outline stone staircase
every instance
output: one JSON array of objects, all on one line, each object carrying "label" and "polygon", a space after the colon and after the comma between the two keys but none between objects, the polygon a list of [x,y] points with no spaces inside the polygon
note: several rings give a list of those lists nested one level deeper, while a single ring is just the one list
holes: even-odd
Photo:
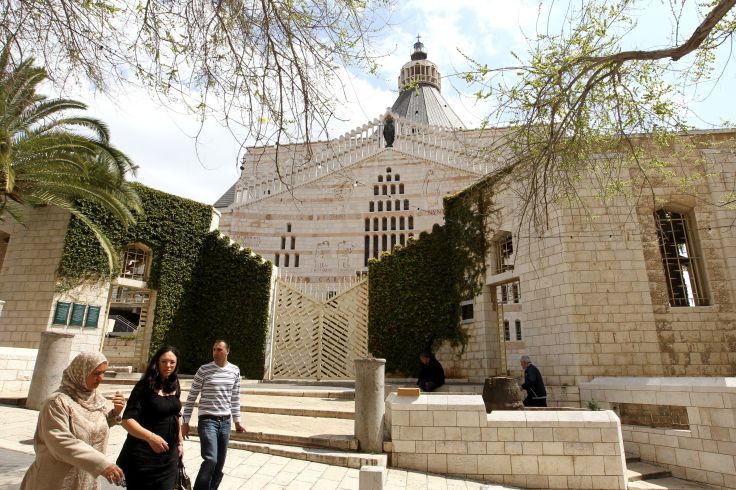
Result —
[{"label": "stone staircase", "polygon": [[[388,456],[358,452],[358,442],[353,435],[354,390],[351,382],[338,382],[329,384],[317,382],[270,382],[244,381],[241,387],[241,410],[247,433],[232,433],[229,446],[235,448],[274,455],[359,469],[362,465],[386,465]],[[636,457],[627,455],[628,488],[634,490],[712,490],[713,487],[672,477],[669,470],[641,461]],[[104,381],[103,393],[110,396],[117,390],[128,394],[139,378],[139,374],[118,373]],[[445,391],[458,393],[469,392],[482,393],[482,385],[447,383]],[[386,379],[387,391],[398,386],[411,385],[411,380]],[[181,379],[182,391],[182,400],[186,399],[192,379]],[[192,431],[196,434],[196,407],[192,419]]]},{"label": "stone staircase", "polygon": [[627,465],[628,489],[633,490],[713,490],[714,487],[677,478],[672,477],[671,472],[665,468],[644,462],[641,462],[639,458],[627,455]]},{"label": "stone staircase", "polygon": [[[387,458],[385,454],[359,453],[357,439],[353,436],[354,390],[350,385],[334,386],[321,383],[290,384],[284,383],[263,383],[245,380],[241,386],[241,405],[242,421],[246,429],[245,433],[232,432],[229,447],[292,458],[353,468],[359,468],[364,465],[386,465]],[[128,394],[139,378],[139,374],[117,374],[104,380],[103,392],[109,397],[117,391]],[[186,400],[191,384],[191,379],[181,379],[182,400]],[[195,408],[190,424],[193,435],[197,433],[197,408]]]}]

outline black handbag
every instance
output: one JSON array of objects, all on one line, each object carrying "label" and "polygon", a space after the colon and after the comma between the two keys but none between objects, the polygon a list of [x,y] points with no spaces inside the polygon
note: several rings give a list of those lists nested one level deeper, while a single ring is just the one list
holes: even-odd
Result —
[{"label": "black handbag", "polygon": [[183,462],[182,458],[179,458],[177,483],[174,490],[192,490],[191,478],[187,475]]}]

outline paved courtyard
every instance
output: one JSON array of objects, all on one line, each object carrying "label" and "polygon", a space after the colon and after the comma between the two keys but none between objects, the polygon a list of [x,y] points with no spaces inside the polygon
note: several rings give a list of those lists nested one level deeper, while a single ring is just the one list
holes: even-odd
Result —
[{"label": "paved courtyard", "polygon": [[[359,486],[359,470],[235,449],[229,449],[224,471],[226,476],[221,485],[220,490],[293,489],[348,489],[357,490]],[[18,488],[26,468],[33,462],[32,440],[38,412],[22,408],[0,405],[0,420],[4,421],[0,437],[0,490],[14,490]],[[392,469],[388,468],[385,489],[429,489],[433,490],[490,489],[498,490],[512,488],[416,472]],[[195,477],[200,464],[199,444],[196,438],[185,442],[185,465],[190,476]],[[108,454],[117,455],[125,438],[125,431],[119,426],[111,430]],[[103,490],[119,488],[104,482]]]}]

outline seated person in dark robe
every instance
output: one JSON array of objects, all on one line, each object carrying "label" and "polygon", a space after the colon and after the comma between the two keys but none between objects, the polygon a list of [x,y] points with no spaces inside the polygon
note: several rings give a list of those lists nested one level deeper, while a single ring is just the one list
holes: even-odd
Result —
[{"label": "seated person in dark robe", "polygon": [[423,392],[430,392],[435,390],[444,384],[445,381],[444,370],[439,361],[429,352],[422,352],[420,355],[420,371],[417,384]]}]

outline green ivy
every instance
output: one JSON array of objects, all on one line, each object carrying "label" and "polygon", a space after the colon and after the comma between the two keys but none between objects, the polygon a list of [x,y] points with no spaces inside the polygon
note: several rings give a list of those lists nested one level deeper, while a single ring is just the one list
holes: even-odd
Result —
[{"label": "green ivy", "polygon": [[406,247],[396,247],[392,253],[382,255],[381,259],[369,261],[369,350],[374,356],[386,358],[386,372],[416,375],[419,366],[418,356],[421,351],[447,340],[456,345],[465,345],[466,335],[460,325],[460,297],[458,286],[462,269],[456,265],[445,227],[436,225],[430,234],[422,233],[417,241],[410,240]]},{"label": "green ivy", "polygon": [[[151,351],[166,342],[181,348],[184,360],[206,358],[211,361],[211,342],[207,340],[210,333],[220,330],[234,346],[244,342],[255,354],[246,362],[248,375],[258,376],[263,370],[263,351],[270,279],[270,266],[246,252],[239,252],[227,242],[209,231],[212,215],[210,206],[135,184],[144,210],[134,226],[126,229],[98,207],[84,202],[85,214],[93,217],[119,251],[131,243],[142,243],[152,249],[153,259],[147,286],[157,291],[151,345]],[[69,289],[81,283],[109,279],[118,275],[120,270],[110,271],[105,257],[96,239],[82,223],[72,217],[66,233],[63,256],[57,271],[59,290]],[[232,297],[239,297],[243,305],[228,304],[226,309],[218,309],[215,299]],[[196,365],[185,362],[188,373],[196,369]],[[239,322],[242,315],[249,316],[248,323]],[[247,330],[237,330],[234,325],[239,325]]]},{"label": "green ivy", "polygon": [[444,200],[445,226],[436,225],[430,234],[422,233],[418,241],[410,240],[406,248],[398,247],[391,253],[384,253],[380,260],[371,260],[369,264],[369,350],[374,356],[386,358],[386,370],[393,373],[416,374],[418,370],[418,354],[423,350],[437,348],[443,341],[449,341],[452,345],[465,347],[468,337],[460,323],[460,302],[479,296],[484,285],[486,270],[486,258],[488,251],[489,219],[495,211],[493,200],[494,187],[506,176],[503,172],[491,175],[459,193]]},{"label": "green ivy", "polygon": [[237,245],[229,245],[228,240],[221,237],[218,232],[212,232],[206,237],[190,286],[184,296],[181,307],[175,317],[176,330],[172,328],[170,342],[188,354],[183,356],[181,367],[184,372],[194,372],[199,366],[212,360],[211,347],[215,339],[223,339],[229,342],[231,347],[230,361],[239,366],[242,375],[252,379],[261,379],[263,375],[265,342],[267,332],[271,274],[271,263],[263,260],[248,249],[240,250]]},{"label": "green ivy", "polygon": [[493,190],[500,176],[494,176],[483,180],[454,195],[444,198],[444,209],[445,225],[447,229],[448,245],[454,258],[456,266],[459,267],[457,288],[462,299],[468,300],[480,295],[485,282],[486,268],[486,259],[489,248],[488,237],[490,232],[489,228],[489,218],[496,211],[493,202]]}]

